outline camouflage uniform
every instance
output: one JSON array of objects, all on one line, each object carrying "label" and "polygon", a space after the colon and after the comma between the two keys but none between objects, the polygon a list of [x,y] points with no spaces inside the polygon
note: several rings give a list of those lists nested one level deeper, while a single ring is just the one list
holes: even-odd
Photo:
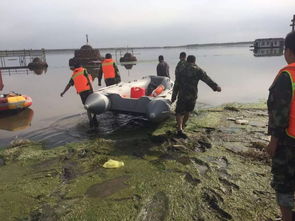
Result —
[{"label": "camouflage uniform", "polygon": [[177,65],[175,69],[175,78],[178,74],[178,73],[182,72],[185,68],[187,63],[185,60],[180,60],[177,64]]},{"label": "camouflage uniform", "polygon": [[295,190],[295,139],[291,138],[286,134],[285,130],[288,126],[290,105],[292,97],[292,90],[290,82],[291,82],[289,75],[286,72],[281,74],[274,82],[269,89],[269,95],[267,103],[268,107],[269,117],[268,130],[268,134],[274,136],[278,138],[278,144],[276,152],[272,160],[272,171],[273,177],[271,185],[277,193],[277,198],[279,205],[291,208],[293,207],[293,200],[289,200],[286,204],[280,200],[284,194],[293,195]]},{"label": "camouflage uniform", "polygon": [[[177,69],[176,74],[172,97],[172,101],[176,100],[177,96],[176,110],[176,114],[182,114],[193,111],[195,106],[196,101],[198,94],[198,83],[200,79],[204,82],[215,91],[216,91],[218,85],[206,74],[207,73],[195,64],[189,63],[184,64],[179,64],[179,69]],[[184,65],[184,69],[181,69],[182,65]]]}]

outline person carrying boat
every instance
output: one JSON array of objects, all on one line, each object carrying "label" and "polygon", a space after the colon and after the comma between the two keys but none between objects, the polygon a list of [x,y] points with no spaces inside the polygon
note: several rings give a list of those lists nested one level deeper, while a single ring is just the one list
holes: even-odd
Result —
[{"label": "person carrying boat", "polygon": [[[73,71],[72,76],[69,82],[66,86],[64,90],[60,95],[62,97],[71,86],[75,86],[77,92],[80,96],[83,104],[84,105],[88,96],[93,93],[92,81],[92,77],[88,74],[87,70],[83,68],[78,60],[74,58],[73,58],[69,60],[69,65],[71,70]],[[98,126],[98,122],[96,118],[96,114],[92,114],[91,112],[87,110],[87,115],[89,120],[89,124],[91,128],[97,128]]]},{"label": "person carrying boat", "polygon": [[295,32],[290,32],[285,39],[285,45],[284,56],[288,65],[280,70],[269,89],[269,96],[267,101],[269,118],[268,127],[268,134],[272,136],[266,149],[267,153],[272,157],[272,167],[271,171],[273,176],[271,184],[276,193],[276,199],[281,211],[282,219],[286,221],[292,220],[292,210],[294,206],[295,178],[295,98],[294,94],[295,86]]},{"label": "person carrying boat", "polygon": [[157,76],[162,76],[170,78],[169,71],[169,66],[164,60],[164,58],[161,54],[158,58],[159,62],[159,64],[158,64],[156,69],[157,71]]},{"label": "person carrying boat", "polygon": [[104,78],[106,86],[108,86],[120,83],[121,82],[121,78],[119,72],[119,70],[116,64],[112,58],[112,55],[109,53],[108,52],[105,56],[105,58],[102,62],[101,67],[98,74],[98,86],[101,86],[102,74],[104,77]]},{"label": "person carrying boat", "polygon": [[172,104],[177,98],[176,108],[175,113],[176,111],[177,131],[177,136],[181,138],[187,138],[187,135],[183,131],[184,128],[189,118],[190,113],[194,110],[196,102],[198,95],[198,83],[200,79],[204,82],[215,91],[220,92],[221,88],[206,74],[207,73],[195,64],[196,58],[192,55],[187,56],[187,62],[184,69],[180,72],[176,72],[176,77],[175,82],[173,87],[173,91],[171,100]]}]

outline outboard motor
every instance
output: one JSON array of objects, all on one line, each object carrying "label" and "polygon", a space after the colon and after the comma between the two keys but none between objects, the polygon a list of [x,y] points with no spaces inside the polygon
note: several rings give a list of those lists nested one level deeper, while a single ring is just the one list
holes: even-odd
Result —
[{"label": "outboard motor", "polygon": [[169,100],[159,99],[154,99],[156,100],[152,100],[148,105],[146,114],[147,114],[148,119],[154,122],[158,122],[163,120],[169,117],[170,113],[170,105],[171,105]]},{"label": "outboard motor", "polygon": [[105,112],[110,109],[110,101],[108,97],[98,92],[93,92],[95,93],[90,94],[87,99],[84,106],[86,110],[88,110],[93,113],[98,114],[104,113]]}]

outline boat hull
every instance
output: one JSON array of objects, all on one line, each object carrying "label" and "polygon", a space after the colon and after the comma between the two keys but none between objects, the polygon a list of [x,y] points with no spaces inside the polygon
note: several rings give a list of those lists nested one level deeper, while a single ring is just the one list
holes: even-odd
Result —
[{"label": "boat hull", "polygon": [[[93,113],[100,114],[106,111],[111,111],[145,116],[148,119],[155,122],[163,120],[170,116],[171,104],[171,98],[173,82],[169,78],[165,77],[152,76],[148,76],[140,80],[135,81],[126,83],[122,83],[105,88],[99,91],[95,92],[88,97],[85,103],[85,108]],[[160,85],[165,85],[165,90],[160,94],[156,97],[145,95],[138,98],[134,98],[130,97],[130,90],[132,93],[132,88],[136,87],[140,87],[147,91],[146,94],[151,94],[152,89]]]},{"label": "boat hull", "polygon": [[9,96],[1,97],[0,100],[0,111],[19,110],[30,107],[32,105],[32,101],[31,97],[24,95],[7,95]]}]

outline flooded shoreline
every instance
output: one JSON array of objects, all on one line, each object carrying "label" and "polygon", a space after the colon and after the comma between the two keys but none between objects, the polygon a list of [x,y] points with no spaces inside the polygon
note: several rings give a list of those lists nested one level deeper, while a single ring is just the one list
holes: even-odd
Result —
[{"label": "flooded shoreline", "polygon": [[[107,52],[111,52],[116,59],[118,64],[122,80],[127,82],[135,79],[139,79],[148,75],[155,75],[158,55],[162,54],[170,67],[170,74],[173,81],[174,79],[174,70],[178,60],[179,52],[185,50],[188,54],[192,54],[196,55],[198,65],[206,71],[210,77],[222,87],[222,92],[218,94],[214,93],[210,88],[202,82],[199,83],[199,95],[198,102],[202,105],[196,108],[202,108],[203,104],[211,106],[215,106],[231,102],[239,102],[243,103],[252,102],[262,99],[266,100],[268,91],[267,89],[276,73],[276,67],[283,66],[283,57],[255,57],[249,49],[248,45],[238,45],[240,46],[220,47],[208,46],[192,48],[146,49],[139,49],[134,51],[138,61],[131,69],[127,69],[119,63],[120,53],[116,56],[116,51],[107,51],[101,50],[102,55]],[[2,93],[7,93],[13,91],[30,96],[33,100],[33,104],[30,108],[33,112],[32,118],[29,124],[21,130],[15,130],[7,128],[0,130],[1,147],[11,142],[15,139],[27,139],[28,135],[38,138],[36,141],[42,140],[42,134],[37,132],[44,132],[44,137],[51,137],[46,129],[60,121],[65,122],[64,118],[71,117],[76,120],[76,125],[71,122],[75,134],[85,134],[87,121],[84,117],[85,111],[78,96],[72,87],[62,99],[59,95],[69,80],[71,75],[71,71],[68,67],[68,60],[73,56],[73,52],[62,53],[50,53],[46,54],[46,60],[48,64],[48,68],[46,72],[39,75],[32,72],[24,73],[2,73],[4,88]],[[26,121],[23,117],[16,116],[11,120],[16,123],[21,120]],[[94,90],[101,89],[98,85],[97,78],[94,81]],[[51,130],[54,137],[62,130],[57,128],[57,131]],[[83,124],[82,131],[76,131],[80,124]],[[66,125],[58,125],[62,128],[67,128]],[[110,130],[107,128],[101,130]],[[67,137],[63,140],[69,140]]]}]

